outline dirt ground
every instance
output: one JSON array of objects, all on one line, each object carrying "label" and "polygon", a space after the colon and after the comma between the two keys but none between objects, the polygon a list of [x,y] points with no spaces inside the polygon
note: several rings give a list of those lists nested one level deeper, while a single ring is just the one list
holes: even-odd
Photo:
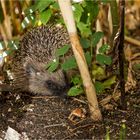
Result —
[{"label": "dirt ground", "polygon": [[[9,126],[14,129],[21,134],[26,133],[27,137],[31,140],[61,139],[105,139],[107,131],[112,139],[120,139],[120,132],[122,124],[125,124],[126,128],[126,139],[140,139],[140,93],[139,85],[136,90],[131,91],[126,95],[127,103],[127,109],[125,112],[117,107],[117,103],[113,101],[112,102],[114,105],[112,110],[106,110],[101,108],[103,116],[103,122],[95,122],[90,119],[89,111],[86,102],[86,98],[83,96],[77,97],[78,100],[71,98],[65,99],[57,97],[37,97],[27,96],[23,93],[24,97],[19,95],[10,93],[4,93],[0,95],[0,139],[4,139],[6,131]],[[87,112],[84,118],[76,118],[75,123],[68,118],[71,112],[77,108],[84,108]],[[106,94],[98,96],[99,102],[103,96],[107,96],[107,92]]]}]

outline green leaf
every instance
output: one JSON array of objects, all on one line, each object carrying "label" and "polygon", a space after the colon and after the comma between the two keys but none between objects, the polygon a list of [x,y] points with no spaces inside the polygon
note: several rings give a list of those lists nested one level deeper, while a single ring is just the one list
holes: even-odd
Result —
[{"label": "green leaf", "polygon": [[36,5],[35,4],[33,5],[28,8],[24,10],[25,15],[31,14],[36,11]]},{"label": "green leaf", "polygon": [[96,60],[102,65],[107,64],[105,65],[110,65],[112,62],[112,60],[110,56],[103,55],[101,54],[97,54],[96,56]]},{"label": "green leaf", "polygon": [[40,13],[40,19],[41,21],[44,25],[48,22],[52,15],[52,11],[49,9],[47,10],[46,10]]},{"label": "green leaf", "polygon": [[28,22],[29,20],[27,18],[28,21],[24,20],[28,17],[25,17],[21,24],[21,26],[23,29],[27,28],[30,22]]},{"label": "green leaf", "polygon": [[58,68],[59,64],[59,59],[54,59],[56,60],[49,62],[46,66],[46,70],[47,68],[49,72],[53,72]]},{"label": "green leaf", "polygon": [[78,75],[74,75],[76,76],[72,77],[71,82],[75,85],[81,85],[82,84],[82,80],[80,76]]},{"label": "green leaf", "polygon": [[106,52],[110,49],[110,46],[106,44],[102,45],[99,49],[99,53],[103,53],[102,54]]},{"label": "green leaf", "polygon": [[83,48],[85,49],[90,47],[90,41],[89,40],[84,38],[80,38],[80,42]]},{"label": "green leaf", "polygon": [[126,125],[124,123],[121,125],[120,134],[120,140],[125,140],[126,138]]},{"label": "green leaf", "polygon": [[71,88],[70,89],[68,92],[68,96],[76,96],[82,94],[84,91],[82,87],[74,86]]},{"label": "green leaf", "polygon": [[37,1],[36,5],[36,9],[37,9],[41,12],[47,8],[53,1],[54,3],[54,0],[39,0],[41,1]]},{"label": "green leaf", "polygon": [[56,54],[57,56],[61,56],[65,55],[68,51],[70,47],[70,45],[66,45],[56,50]]},{"label": "green leaf", "polygon": [[59,5],[56,1],[54,4],[50,5],[50,8],[54,10],[59,10]]},{"label": "green leaf", "polygon": [[32,14],[28,14],[30,15],[27,15],[24,19],[21,24],[22,28],[24,29],[30,25],[31,23],[35,21],[35,16]]},{"label": "green leaf", "polygon": [[11,50],[7,50],[3,52],[3,57],[10,55],[12,52]]},{"label": "green leaf", "polygon": [[6,47],[4,43],[5,42],[0,42],[0,50],[4,50],[6,51],[4,51],[1,53],[0,54],[2,57],[5,57],[11,54],[16,50],[19,48],[19,40],[17,39],[12,40],[8,41],[7,49],[8,48],[7,50],[5,50]]},{"label": "green leaf", "polygon": [[111,88],[109,87],[114,84],[115,82],[116,84],[116,76],[112,76],[112,77],[103,82],[103,85],[105,89],[107,88]]},{"label": "green leaf", "polygon": [[74,15],[76,22],[79,22],[82,15],[83,9],[80,4],[76,4],[72,5],[74,6]]},{"label": "green leaf", "polygon": [[93,77],[97,80],[103,80],[106,76],[105,69],[100,66],[99,66],[95,64],[93,66],[92,73]]},{"label": "green leaf", "polygon": [[105,135],[105,140],[110,140],[110,134],[108,129],[107,128],[106,137]]},{"label": "green leaf", "polygon": [[105,88],[104,87],[102,83],[98,81],[96,81],[95,84],[95,88],[97,93],[99,94],[104,91]]},{"label": "green leaf", "polygon": [[140,70],[140,63],[136,63],[138,64],[134,64],[133,68],[134,66],[134,70]]},{"label": "green leaf", "polygon": [[[74,56],[73,56],[68,59],[62,64],[61,65],[62,69],[67,71],[68,70],[75,68],[77,68],[77,64]],[[88,64],[91,64],[91,60],[92,60],[91,56],[89,52],[86,52],[85,55],[86,60]]]},{"label": "green leaf", "polygon": [[91,31],[87,24],[86,24],[82,22],[79,22],[78,21],[77,26],[81,33],[82,37],[86,37],[84,38],[89,37],[90,34],[91,36]]},{"label": "green leaf", "polygon": [[80,22],[82,22],[88,25],[89,27],[91,24],[90,22],[90,24],[87,22],[89,18],[89,16],[88,12],[84,7],[84,10],[81,17]]},{"label": "green leaf", "polygon": [[116,82],[115,79],[116,81],[116,76],[111,77],[110,79],[108,79],[102,83],[103,82],[96,81],[95,84],[95,88],[97,93],[99,94],[103,92],[104,92],[105,89],[110,88],[110,86]]},{"label": "green leaf", "polygon": [[89,51],[88,50],[85,54],[85,57],[88,65],[90,65],[92,60],[92,58]]},{"label": "green leaf", "polygon": [[105,4],[109,3],[111,1],[107,0],[101,0],[102,3]]},{"label": "green leaf", "polygon": [[62,64],[61,65],[62,69],[67,71],[67,70],[75,68],[77,68],[77,64],[75,58],[73,57],[75,56],[71,57],[68,59]]},{"label": "green leaf", "polygon": [[0,50],[4,50],[6,46],[4,42],[2,41],[0,41]]},{"label": "green leaf", "polygon": [[91,39],[93,47],[95,47],[103,36],[104,36],[103,32],[102,32],[98,31],[100,32],[96,32],[92,35]]},{"label": "green leaf", "polygon": [[7,47],[12,50],[17,50],[19,47],[19,42],[12,40],[8,42],[8,46]]},{"label": "green leaf", "polygon": [[95,20],[98,15],[99,11],[99,5],[96,1],[88,0],[86,2],[86,7],[85,7],[88,12],[89,17],[89,21],[87,22],[93,22],[93,20]]}]

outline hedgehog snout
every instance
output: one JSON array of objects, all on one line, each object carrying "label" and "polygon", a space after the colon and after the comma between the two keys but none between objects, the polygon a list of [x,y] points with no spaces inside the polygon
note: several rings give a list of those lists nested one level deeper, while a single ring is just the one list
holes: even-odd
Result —
[{"label": "hedgehog snout", "polygon": [[67,84],[63,85],[61,85],[57,83],[50,80],[47,80],[45,83],[45,87],[46,87],[48,91],[49,89],[52,93],[52,95],[58,96],[62,96],[62,97],[67,95],[67,92],[66,94],[68,87],[68,85]]}]

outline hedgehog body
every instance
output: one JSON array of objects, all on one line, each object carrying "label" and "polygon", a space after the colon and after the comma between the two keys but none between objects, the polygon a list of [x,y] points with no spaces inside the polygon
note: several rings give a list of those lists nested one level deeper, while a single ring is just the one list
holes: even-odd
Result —
[{"label": "hedgehog body", "polygon": [[52,73],[48,72],[45,68],[46,64],[50,61],[55,59],[55,52],[57,49],[62,47],[67,44],[70,44],[70,42],[68,34],[65,28],[55,25],[46,25],[42,26],[36,27],[27,32],[21,40],[20,43],[20,48],[16,51],[14,56],[12,59],[12,69],[14,80],[13,85],[15,90],[25,91],[30,92],[34,94],[49,95],[59,95],[64,94],[66,89],[67,89],[67,82],[66,77],[62,69],[59,69]]}]

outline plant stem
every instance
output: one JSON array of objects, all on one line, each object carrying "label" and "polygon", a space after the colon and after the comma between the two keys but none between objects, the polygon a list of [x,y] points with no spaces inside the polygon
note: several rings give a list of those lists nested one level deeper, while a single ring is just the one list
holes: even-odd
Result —
[{"label": "plant stem", "polygon": [[124,27],[125,11],[125,0],[120,0],[120,31],[119,42],[118,46],[119,56],[119,64],[120,76],[119,74],[120,78],[119,76],[120,80],[120,84],[121,96],[121,103],[122,109],[126,109],[125,93],[125,87],[124,72],[124,58],[125,60],[124,55]]},{"label": "plant stem", "polygon": [[110,0],[111,13],[112,21],[113,26],[112,24],[113,28],[113,32],[111,38],[111,42],[110,40],[111,44],[110,43],[111,47],[115,47],[113,46],[114,38],[115,37],[117,32],[118,32],[119,24],[119,19],[118,12],[118,8],[116,0]]}]

